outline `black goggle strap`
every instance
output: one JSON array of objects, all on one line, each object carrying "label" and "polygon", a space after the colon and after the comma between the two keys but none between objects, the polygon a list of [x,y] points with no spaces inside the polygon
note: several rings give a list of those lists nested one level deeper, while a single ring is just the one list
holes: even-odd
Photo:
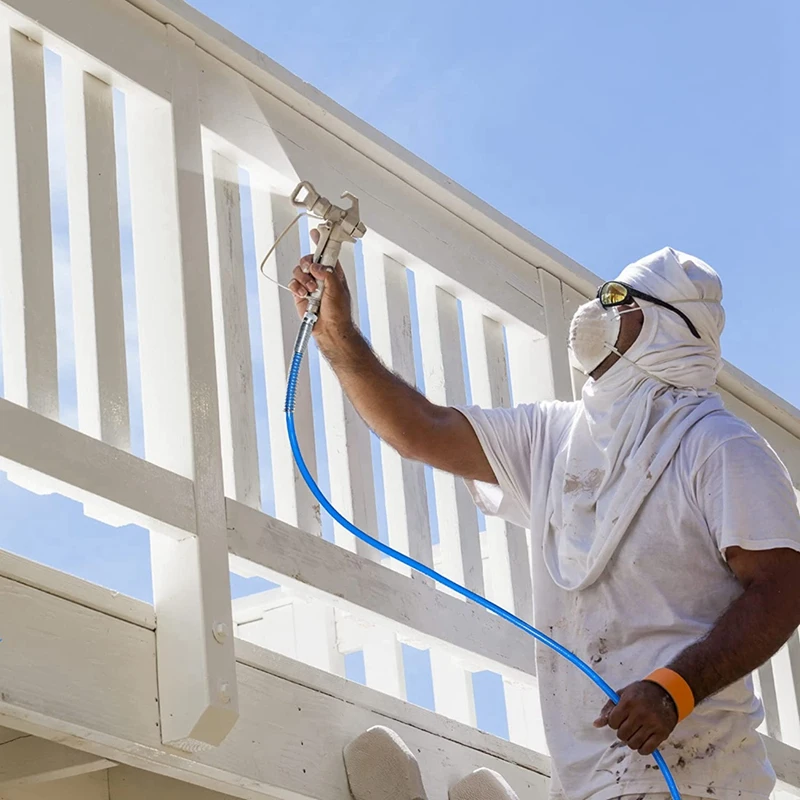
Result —
[{"label": "black goggle strap", "polygon": [[[635,289],[619,282],[615,281],[613,283],[618,286],[622,286],[626,291],[626,295],[621,301],[605,306],[610,307],[627,304],[632,297],[642,299],[672,311],[680,316],[687,325],[694,337],[700,339],[701,337],[696,328],[687,315],[674,306],[653,296]],[[597,298],[602,301],[603,288],[608,284],[603,284],[598,291]]]}]

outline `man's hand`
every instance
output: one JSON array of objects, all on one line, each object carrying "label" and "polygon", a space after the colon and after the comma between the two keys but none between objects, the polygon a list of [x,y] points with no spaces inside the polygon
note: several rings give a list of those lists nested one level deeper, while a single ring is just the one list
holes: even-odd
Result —
[{"label": "man's hand", "polygon": [[[302,319],[308,303],[308,295],[315,291],[319,283],[325,283],[325,288],[319,314],[319,319],[314,328],[314,336],[321,345],[328,340],[335,342],[336,337],[351,332],[354,325],[352,318],[350,293],[341,264],[337,262],[335,269],[329,272],[327,268],[314,264],[312,255],[305,255],[294,269],[293,278],[288,287],[293,293],[298,314]],[[319,240],[319,233],[315,228],[310,234],[315,243]]]},{"label": "man's hand", "polygon": [[620,692],[620,702],[615,706],[611,700],[607,702],[594,724],[597,728],[608,726],[617,731],[618,738],[630,748],[637,751],[642,755],[650,755],[667,739],[677,725],[678,715],[674,702],[667,692],[657,684],[645,680],[631,684]]}]

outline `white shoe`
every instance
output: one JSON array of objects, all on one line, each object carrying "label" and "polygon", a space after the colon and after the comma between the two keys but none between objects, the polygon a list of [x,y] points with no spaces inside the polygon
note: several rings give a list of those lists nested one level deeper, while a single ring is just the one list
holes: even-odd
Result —
[{"label": "white shoe", "polygon": [[497,772],[481,767],[457,783],[449,790],[449,800],[519,800],[518,796],[504,779]]},{"label": "white shoe", "polygon": [[417,759],[395,732],[383,726],[374,726],[356,738],[344,748],[344,758],[351,794],[355,800],[427,800]]}]

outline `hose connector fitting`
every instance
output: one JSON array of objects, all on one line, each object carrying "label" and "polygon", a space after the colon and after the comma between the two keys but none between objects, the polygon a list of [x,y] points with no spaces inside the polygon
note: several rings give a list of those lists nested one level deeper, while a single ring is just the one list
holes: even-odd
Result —
[{"label": "hose connector fitting", "polygon": [[316,313],[306,312],[302,320],[301,325],[296,338],[294,348],[294,353],[300,355],[304,355],[308,345],[312,332],[314,326],[318,319]]}]

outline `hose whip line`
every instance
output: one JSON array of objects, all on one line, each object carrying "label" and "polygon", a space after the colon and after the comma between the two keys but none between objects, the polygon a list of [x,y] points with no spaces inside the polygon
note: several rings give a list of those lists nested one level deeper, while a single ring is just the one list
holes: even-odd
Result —
[{"label": "hose whip line", "polygon": [[[301,453],[295,428],[294,413],[297,383],[304,352],[295,350],[288,377],[285,410],[288,435],[293,455],[299,471],[314,496],[334,521],[358,538],[384,554],[400,562],[469,600],[474,602],[530,635],[571,663],[592,681],[616,705],[619,701],[619,695],[595,670],[556,641],[505,609],[410,557],[394,549],[361,530],[343,516],[327,499],[310,473]],[[653,757],[667,784],[672,800],[681,800],[681,795],[660,751],[654,751]]]}]

